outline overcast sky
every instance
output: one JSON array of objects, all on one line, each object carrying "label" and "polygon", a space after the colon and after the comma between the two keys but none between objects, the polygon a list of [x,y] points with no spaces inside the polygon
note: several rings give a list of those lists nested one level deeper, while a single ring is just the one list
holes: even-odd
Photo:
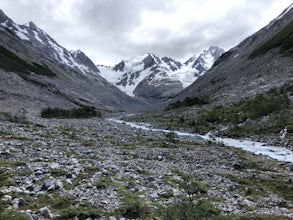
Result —
[{"label": "overcast sky", "polygon": [[201,50],[205,49],[212,45],[219,46],[227,50],[234,46],[247,37],[266,25],[292,3],[292,0],[0,0],[0,8],[19,25],[32,21],[51,36],[60,44],[69,50],[76,49],[81,49],[97,64],[114,65],[122,60],[147,53],[153,53],[159,56],[168,56],[183,62]]}]

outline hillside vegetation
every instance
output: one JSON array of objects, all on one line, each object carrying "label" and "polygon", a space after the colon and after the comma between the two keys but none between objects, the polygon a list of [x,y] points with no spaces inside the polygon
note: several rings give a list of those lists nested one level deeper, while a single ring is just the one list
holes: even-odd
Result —
[{"label": "hillside vegetation", "polygon": [[280,49],[280,53],[286,56],[290,56],[293,57],[293,21],[271,38],[264,43],[254,51],[253,52],[249,57],[250,58],[254,58],[258,56],[262,55],[270,51],[271,49],[279,47]]},{"label": "hillside vegetation", "polygon": [[51,71],[47,66],[38,64],[34,62],[31,64],[26,61],[22,59],[18,56],[0,45],[0,68],[9,72],[14,72],[18,73],[21,77],[25,78],[33,72],[34,73],[38,75],[43,75],[51,77],[53,77],[57,75]]}]

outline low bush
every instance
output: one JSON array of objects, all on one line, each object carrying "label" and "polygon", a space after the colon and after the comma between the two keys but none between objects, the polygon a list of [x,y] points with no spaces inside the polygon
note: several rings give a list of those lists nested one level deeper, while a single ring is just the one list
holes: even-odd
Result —
[{"label": "low bush", "polygon": [[41,117],[46,118],[65,118],[63,119],[70,118],[84,118],[97,117],[101,117],[101,112],[96,110],[95,107],[89,106],[83,106],[79,108],[68,109],[56,108],[46,108],[41,111]]},{"label": "low bush", "polygon": [[201,200],[196,203],[197,204],[191,204],[193,203],[183,201],[177,202],[174,203],[164,208],[160,208],[159,213],[158,215],[164,220],[190,220],[199,219],[197,220],[205,219],[209,219],[220,215],[220,212],[216,207],[206,200]]},{"label": "low bush", "polygon": [[187,97],[182,101],[177,101],[173,103],[169,104],[169,106],[164,110],[176,109],[176,108],[192,106],[197,105],[204,105],[209,103],[209,98],[207,97]]}]

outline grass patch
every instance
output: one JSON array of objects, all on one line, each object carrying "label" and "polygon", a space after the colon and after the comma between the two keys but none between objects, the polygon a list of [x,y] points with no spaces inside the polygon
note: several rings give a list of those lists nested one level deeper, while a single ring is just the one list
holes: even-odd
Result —
[{"label": "grass patch", "polygon": [[293,192],[293,184],[288,182],[283,176],[279,175],[263,176],[263,175],[247,177],[242,178],[228,174],[220,174],[220,175],[229,179],[234,182],[238,183],[242,186],[243,190],[245,187],[249,190],[245,190],[247,195],[260,196],[264,196],[269,191],[275,193],[281,197],[288,201],[293,202],[293,194],[288,192]]},{"label": "grass patch", "polygon": [[206,200],[201,200],[194,204],[189,202],[176,202],[164,208],[165,207],[160,207],[158,210],[158,215],[164,220],[190,220],[199,219],[197,220],[204,219],[213,219],[213,217],[219,216],[220,212],[216,207]]},{"label": "grass patch", "polygon": [[112,184],[112,178],[108,176],[104,176],[100,178],[96,181],[95,185],[97,188],[98,189],[104,189],[108,186]]},{"label": "grass patch", "polygon": [[91,219],[95,219],[101,217],[101,212],[98,208],[92,207],[69,207],[67,208],[62,209],[58,211],[57,212],[57,217],[54,219],[58,220],[69,219],[74,219],[78,218],[80,220]]}]

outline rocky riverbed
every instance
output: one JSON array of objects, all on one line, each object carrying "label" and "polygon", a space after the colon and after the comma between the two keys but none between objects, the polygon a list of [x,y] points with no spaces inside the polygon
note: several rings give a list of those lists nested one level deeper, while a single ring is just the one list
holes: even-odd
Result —
[{"label": "rocky riverbed", "polygon": [[208,201],[218,209],[221,215],[250,216],[272,216],[276,219],[293,219],[293,163],[277,161],[262,155],[256,155],[242,150],[224,146],[223,144],[204,140],[198,137],[184,136],[156,131],[150,131],[131,127],[126,124],[95,118],[97,119],[75,120],[40,119],[25,124],[0,121],[0,181],[1,210],[6,216],[21,213],[29,219],[94,219],[120,219],[127,218],[133,207],[139,204],[140,210],[146,210],[144,215],[134,218],[155,217],[157,207],[164,207],[190,195],[182,183],[189,181],[194,181],[201,184],[205,190],[197,191],[194,196],[194,202],[204,199]]}]

